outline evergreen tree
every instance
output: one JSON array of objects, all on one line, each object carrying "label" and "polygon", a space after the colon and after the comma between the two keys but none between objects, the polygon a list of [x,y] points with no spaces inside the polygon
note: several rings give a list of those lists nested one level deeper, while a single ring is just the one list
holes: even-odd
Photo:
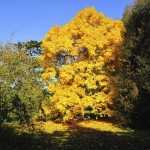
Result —
[{"label": "evergreen tree", "polygon": [[150,126],[150,120],[149,116],[150,112],[150,61],[150,13],[150,1],[148,0],[136,0],[134,4],[127,7],[124,14],[123,19],[126,29],[125,41],[124,46],[123,55],[122,57],[124,61],[123,64],[122,69],[120,73],[122,78],[119,82],[123,85],[119,85],[120,89],[120,99],[118,99],[118,104],[121,115],[127,122],[131,121],[134,125],[141,127],[143,126],[148,127]]}]

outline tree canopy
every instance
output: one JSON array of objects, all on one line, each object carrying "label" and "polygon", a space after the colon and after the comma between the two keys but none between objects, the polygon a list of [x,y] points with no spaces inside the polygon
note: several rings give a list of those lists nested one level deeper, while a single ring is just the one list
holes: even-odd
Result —
[{"label": "tree canopy", "polygon": [[125,30],[122,21],[118,20],[113,20],[104,16],[103,14],[96,11],[94,7],[90,8],[86,8],[78,13],[70,22],[63,26],[55,26],[51,28],[45,37],[42,42],[42,47],[44,50],[44,54],[40,57],[40,61],[45,71],[42,75],[43,79],[47,84],[47,89],[52,95],[50,98],[50,104],[49,108],[51,115],[55,118],[60,118],[64,121],[72,120],[78,117],[83,117],[88,112],[92,113],[98,117],[105,116],[112,116],[112,112],[110,109],[110,105],[112,105],[115,99],[117,90],[113,81],[112,77],[119,65],[119,53],[120,45],[123,40],[123,33]]},{"label": "tree canopy", "polygon": [[20,50],[24,50],[25,51],[27,55],[32,56],[37,56],[41,55],[42,51],[40,44],[41,46],[41,42],[39,42],[35,40],[29,40],[31,41],[22,42],[18,42],[15,44],[14,45]]},{"label": "tree canopy", "polygon": [[136,98],[136,101],[133,102],[135,98],[131,95],[132,103],[133,106],[134,104],[134,109],[132,113],[130,115],[132,119],[133,123],[134,121],[136,125],[143,127],[141,126],[149,127],[150,123],[149,115],[150,111],[150,80],[149,82],[150,76],[150,24],[150,1],[148,0],[136,0],[134,4],[130,6],[128,6],[124,14],[123,19],[126,29],[125,41],[124,48],[125,59],[127,60],[128,67],[125,64],[124,68],[128,68],[129,70],[125,69],[125,73],[127,78],[133,82],[136,86],[138,90],[138,94]]},{"label": "tree canopy", "polygon": [[44,97],[42,90],[42,87],[40,79],[40,70],[38,70],[39,66],[37,59],[38,58],[32,57],[30,57],[26,55],[25,51],[21,50],[19,50],[11,44],[8,43],[8,44],[2,47],[1,46],[0,53],[0,122],[2,122],[10,120],[18,120],[21,122],[29,122],[32,117],[39,111],[39,107]]}]

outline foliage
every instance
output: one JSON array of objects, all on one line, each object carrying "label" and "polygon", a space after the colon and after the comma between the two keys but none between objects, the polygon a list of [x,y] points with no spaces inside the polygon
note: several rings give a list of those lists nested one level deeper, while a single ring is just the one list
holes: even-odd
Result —
[{"label": "foliage", "polygon": [[42,42],[42,47],[44,50],[44,54],[40,57],[40,61],[45,71],[42,75],[43,79],[47,84],[48,88],[46,89],[53,95],[50,99],[50,105],[48,106],[51,114],[53,118],[60,118],[64,121],[72,120],[75,118],[82,118],[86,112],[90,112],[98,117],[107,116],[112,116],[112,112],[108,107],[113,104],[113,102],[116,97],[116,88],[114,84],[112,76],[114,75],[118,66],[119,66],[118,51],[120,48],[120,43],[122,42],[123,38],[124,27],[122,21],[118,20],[113,20],[104,16],[102,13],[98,13],[93,7],[91,8],[86,8],[78,13],[69,23],[64,26],[55,26],[51,28],[45,37]]},{"label": "foliage", "polygon": [[41,46],[41,42],[39,42],[35,40],[31,40],[29,41],[23,42],[19,42],[15,44],[14,45],[20,50],[24,50],[25,51],[27,55],[32,56],[37,56],[41,55],[42,51],[40,44]]},{"label": "foliage", "polygon": [[139,91],[135,83],[130,79],[129,80],[129,76],[127,76],[127,72],[125,72],[119,71],[117,75],[117,76],[114,77],[115,82],[118,88],[118,93],[117,97],[115,101],[115,104],[113,108],[115,112],[114,117],[114,119],[118,121],[118,123],[122,126],[130,126],[132,123],[131,115],[134,111],[135,107],[135,103],[136,103],[138,97]]},{"label": "foliage", "polygon": [[2,122],[12,120],[17,120],[23,123],[24,122],[29,123],[33,115],[38,112],[41,103],[44,97],[42,90],[42,88],[40,78],[40,70],[38,69],[39,65],[37,59],[38,58],[27,56],[23,50],[19,50],[14,46],[10,43],[8,43],[8,44],[2,47],[0,51],[0,122]]},{"label": "foliage", "polygon": [[[126,29],[126,33],[125,38],[123,59],[125,59],[122,69],[121,75],[122,79],[122,84],[125,84],[125,89],[127,89],[130,91],[123,96],[123,92],[119,95],[123,97],[122,101],[125,103],[127,100],[127,105],[129,106],[133,106],[132,109],[127,109],[127,116],[126,118],[125,116],[127,123],[129,118],[135,125],[140,127],[142,126],[149,127],[150,125],[149,112],[150,114],[150,80],[149,82],[150,76],[150,36],[149,38],[150,30],[150,1],[148,0],[136,0],[134,4],[126,9],[124,14],[123,19]],[[130,89],[130,88],[132,84],[134,85],[135,89],[137,89],[136,95],[132,96],[133,91],[128,89]],[[122,112],[122,117],[124,114],[124,108],[119,110]],[[130,85],[125,83],[130,82]],[[126,97],[131,97],[127,99],[126,101],[126,98]],[[122,88],[120,88],[121,92]]]}]

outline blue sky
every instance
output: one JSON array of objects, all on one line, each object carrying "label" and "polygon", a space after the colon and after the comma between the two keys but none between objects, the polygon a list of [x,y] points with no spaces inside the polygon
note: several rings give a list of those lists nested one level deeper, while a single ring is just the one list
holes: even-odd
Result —
[{"label": "blue sky", "polygon": [[122,17],[123,12],[127,4],[131,4],[135,0],[0,0],[0,17],[1,21],[0,26],[0,41],[4,42],[12,40],[14,42],[20,41],[35,40],[41,41],[44,36],[52,26],[57,25],[63,25],[70,21],[78,12],[86,7],[89,7],[94,6],[98,12],[102,12],[106,15],[105,16],[109,17],[113,19],[117,18],[121,19]]}]

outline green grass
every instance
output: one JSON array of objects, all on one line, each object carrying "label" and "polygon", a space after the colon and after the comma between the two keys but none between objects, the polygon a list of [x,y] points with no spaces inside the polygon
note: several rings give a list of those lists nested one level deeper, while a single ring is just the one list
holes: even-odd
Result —
[{"label": "green grass", "polygon": [[150,150],[150,131],[135,131],[128,129],[122,129],[111,123],[102,121],[98,121],[86,120],[88,121],[79,122],[75,124],[65,125],[54,123],[50,121],[46,122],[47,123],[41,122],[36,123],[34,132],[29,132],[26,127],[21,127],[17,124],[8,124],[0,128],[0,150]]}]

